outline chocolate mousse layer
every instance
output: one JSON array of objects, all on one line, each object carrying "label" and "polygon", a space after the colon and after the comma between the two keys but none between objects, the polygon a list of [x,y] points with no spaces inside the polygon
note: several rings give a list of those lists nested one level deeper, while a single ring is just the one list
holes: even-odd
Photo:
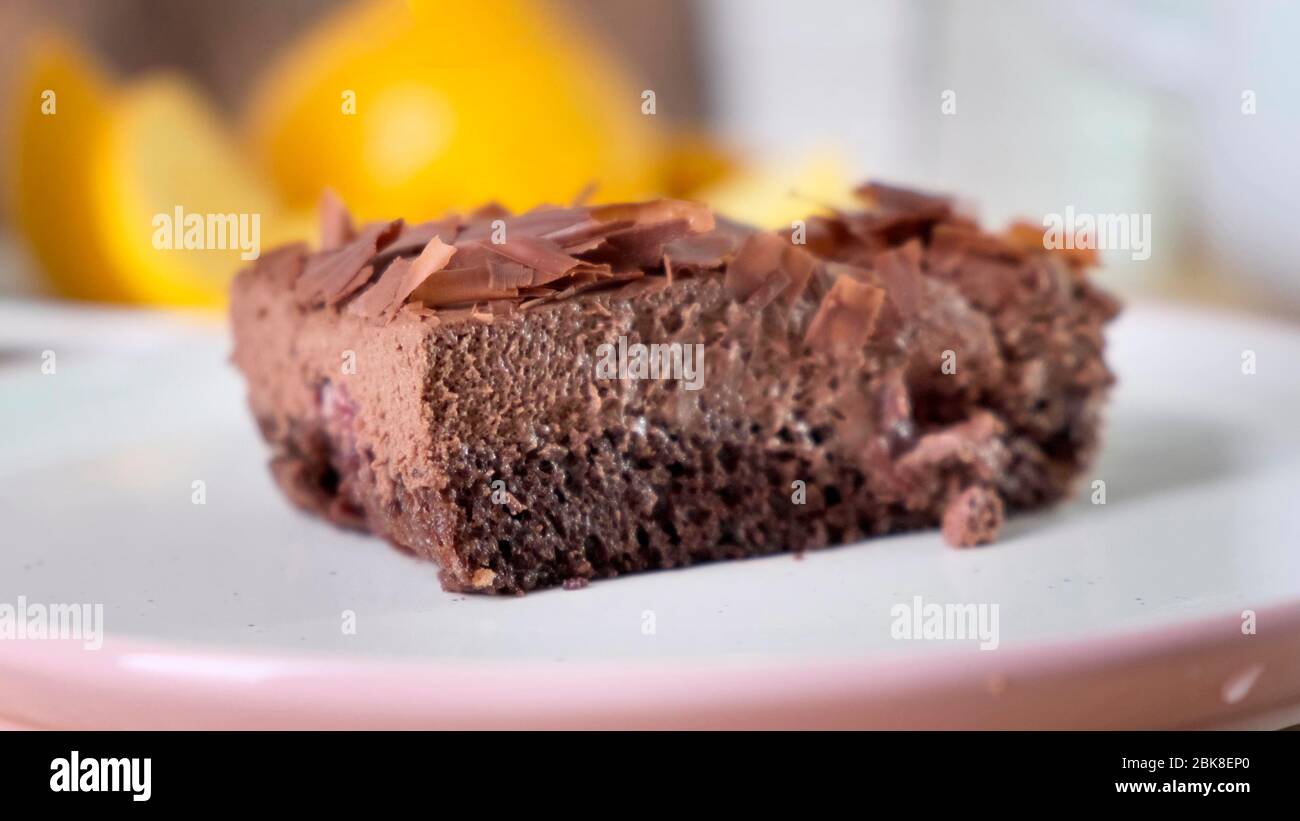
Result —
[{"label": "chocolate mousse layer", "polygon": [[936,527],[957,547],[993,541],[1006,511],[1040,506],[1065,496],[1097,450],[1102,405],[1113,378],[1103,362],[1102,326],[1117,313],[1117,304],[1087,281],[1087,255],[1043,250],[1040,230],[1023,226],[988,234],[941,197],[868,183],[859,212],[810,217],[781,236],[728,223],[697,204],[666,200],[620,205],[539,208],[516,216],[493,205],[471,215],[412,225],[397,221],[355,227],[338,200],[325,199],[321,251],[294,245],[269,253],[237,277],[233,291],[234,361],[248,380],[250,406],[272,451],[271,470],[291,501],[340,525],[366,530],[436,562],[447,590],[512,593],[712,560],[821,548],[897,531]]}]

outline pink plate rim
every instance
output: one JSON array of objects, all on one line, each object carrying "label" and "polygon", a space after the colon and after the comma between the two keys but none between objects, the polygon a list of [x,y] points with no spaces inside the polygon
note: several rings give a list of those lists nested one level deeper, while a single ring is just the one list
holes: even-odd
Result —
[{"label": "pink plate rim", "polygon": [[942,652],[930,657],[875,656],[852,660],[765,661],[757,658],[708,661],[575,663],[366,660],[228,651],[109,637],[97,652],[63,641],[0,641],[0,727],[156,729],[265,729],[760,728],[1013,729],[1017,728],[1136,729],[1249,726],[1250,718],[1300,707],[1300,600],[1257,609],[1257,634],[1243,634],[1241,611],[1108,635],[984,652]]}]

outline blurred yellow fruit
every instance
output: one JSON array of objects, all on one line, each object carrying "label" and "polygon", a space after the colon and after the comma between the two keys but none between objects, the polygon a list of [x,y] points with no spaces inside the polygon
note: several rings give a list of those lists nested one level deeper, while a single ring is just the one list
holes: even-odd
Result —
[{"label": "blurred yellow fruit", "polygon": [[793,221],[834,208],[851,209],[858,206],[850,183],[855,177],[844,160],[835,150],[821,149],[789,161],[770,162],[755,168],[746,170],[695,192],[694,197],[720,213],[739,221],[767,229],[789,229]]},{"label": "blurred yellow fruit", "polygon": [[129,297],[136,301],[196,305],[222,303],[232,275],[259,251],[315,230],[301,217],[284,213],[276,194],[254,172],[206,99],[180,76],[158,74],[124,88],[115,99],[95,145],[90,190],[93,218],[103,235],[105,264],[118,275]]},{"label": "blurred yellow fruit", "polygon": [[324,186],[332,186],[362,219],[402,216],[414,220],[495,200],[513,208],[567,200],[594,181],[599,200],[637,197],[660,190],[660,146],[652,116],[642,113],[642,91],[626,86],[590,36],[555,17],[553,7],[530,0],[364,0],[340,10],[280,57],[265,76],[246,114],[247,135],[257,161],[294,206],[311,206]]},{"label": "blurred yellow fruit", "polygon": [[662,193],[675,198],[690,198],[698,191],[719,185],[739,171],[736,158],[711,137],[703,132],[687,131],[667,136],[667,145],[661,156],[658,171],[662,187]]},{"label": "blurred yellow fruit", "polygon": [[81,299],[122,300],[127,294],[102,257],[97,229],[86,190],[93,161],[91,147],[106,122],[111,92],[108,78],[72,44],[50,34],[32,40],[29,51],[22,56],[9,104],[10,142],[3,155],[8,159],[6,200],[17,229],[59,293]]}]

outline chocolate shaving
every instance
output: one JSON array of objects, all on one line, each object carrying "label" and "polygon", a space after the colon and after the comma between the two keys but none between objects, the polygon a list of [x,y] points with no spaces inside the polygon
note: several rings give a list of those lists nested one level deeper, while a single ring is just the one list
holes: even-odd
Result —
[{"label": "chocolate shaving", "polygon": [[860,351],[872,334],[885,294],[882,289],[860,282],[850,276],[839,276],[823,299],[805,335],[805,341],[810,347],[838,356]]},{"label": "chocolate shaving", "polygon": [[497,220],[502,220],[505,240],[514,237],[540,237],[586,221],[590,218],[587,209],[579,208],[561,208],[553,206],[541,206],[523,214],[515,216],[497,214],[485,217],[475,216],[458,238],[465,241],[490,239],[497,227],[492,224]]},{"label": "chocolate shaving", "polygon": [[805,221],[805,248],[819,257],[834,258],[843,254],[844,250],[854,239],[844,220],[838,216],[812,215]]},{"label": "chocolate shaving", "polygon": [[[612,266],[608,264],[583,261],[572,270],[563,282],[570,283],[580,283],[590,281],[598,281],[617,277]],[[639,270],[624,272],[623,277],[632,274],[642,274],[643,272]]]},{"label": "chocolate shaving", "polygon": [[384,256],[401,256],[420,253],[435,237],[448,246],[456,243],[461,222],[459,217],[453,216],[444,219],[412,225],[406,225],[392,243],[382,250]]},{"label": "chocolate shaving", "polygon": [[391,321],[412,293],[433,274],[445,268],[455,253],[455,248],[434,235],[419,255],[413,258],[399,257],[392,262],[374,284],[358,296],[348,307],[349,312],[372,318],[382,317],[387,321]]},{"label": "chocolate shaving", "polygon": [[[992,259],[1015,263],[1022,262],[1028,258],[1029,250],[1023,247],[1009,243],[1000,238],[981,232],[977,227],[958,224],[940,224],[933,229],[930,246],[938,253],[953,252],[976,255]],[[1042,253],[1041,232],[1037,238],[1039,253]]]},{"label": "chocolate shaving", "polygon": [[664,257],[671,260],[671,264],[681,269],[701,270],[707,268],[718,268],[725,264],[735,252],[740,241],[732,235],[716,231],[707,233],[692,235],[671,242],[664,246]]},{"label": "chocolate shaving", "polygon": [[779,269],[785,249],[791,247],[778,235],[765,232],[759,232],[750,236],[741,246],[727,267],[724,282],[728,294],[740,301],[746,300],[765,283],[768,277]]},{"label": "chocolate shaving", "polygon": [[591,208],[590,213],[593,218],[606,221],[629,220],[638,225],[652,224],[682,219],[686,220],[692,233],[700,233],[713,230],[716,225],[712,212],[702,204],[666,198],[647,202],[610,204]]},{"label": "chocolate shaving", "polygon": [[1044,228],[1027,222],[1014,222],[1004,231],[1001,238],[1007,245],[1030,254],[1056,254],[1077,272],[1096,266],[1100,263],[1099,252],[1094,248],[1047,248],[1044,244]]},{"label": "chocolate shaving", "polygon": [[257,267],[293,279],[300,302],[310,307],[339,304],[361,291],[348,308],[350,313],[390,321],[396,316],[490,319],[601,289],[626,297],[672,285],[677,277],[721,271],[726,292],[747,308],[762,310],[777,302],[819,304],[804,334],[807,344],[836,353],[859,348],[874,338],[908,332],[927,293],[926,279],[949,282],[976,306],[996,310],[1013,300],[1037,302],[1046,312],[1095,259],[1095,251],[1053,253],[1042,249],[1041,231],[1026,223],[1013,224],[1001,235],[986,234],[972,219],[955,212],[952,199],[872,181],[856,190],[866,209],[807,218],[803,244],[793,245],[789,231],[780,236],[714,216],[705,205],[670,199],[589,207],[580,199],[570,206],[543,205],[517,215],[493,203],[463,219],[453,216],[408,227],[399,222],[365,225],[357,232],[338,197],[327,191],[321,201],[321,219],[325,250],[305,256],[302,249],[262,261]]},{"label": "chocolate shaving", "polygon": [[306,307],[337,304],[365,285],[373,274],[373,267],[370,262],[377,252],[387,246],[398,234],[403,224],[401,219],[388,223],[376,223],[366,226],[356,238],[342,247],[314,255],[308,259],[295,286],[295,292],[299,302]]},{"label": "chocolate shaving", "polygon": [[595,250],[585,254],[583,258],[589,261],[615,263],[642,268],[657,268],[663,263],[665,244],[689,235],[691,230],[687,219],[675,219],[664,222],[651,224],[637,224],[610,234],[604,238],[604,242]]},{"label": "chocolate shaving", "polygon": [[605,221],[587,218],[542,235],[546,239],[551,241],[570,253],[579,253],[597,247],[606,236],[633,226],[634,222],[630,220],[613,220]]},{"label": "chocolate shaving", "polygon": [[512,261],[491,259],[487,264],[489,275],[489,289],[496,291],[502,291],[512,289],[521,289],[532,285],[537,273],[534,269]]},{"label": "chocolate shaving", "polygon": [[577,269],[562,281],[565,287],[524,301],[520,306],[521,310],[526,310],[552,302],[570,298],[579,294],[599,290],[608,290],[645,277],[645,272],[638,269],[615,273],[609,270],[608,266],[590,266],[584,265]]},{"label": "chocolate shaving", "polygon": [[552,242],[537,237],[509,237],[506,242],[499,244],[485,244],[480,242],[487,250],[519,264],[535,270],[536,275],[530,285],[544,284],[559,278],[579,264],[579,260],[563,252]]},{"label": "chocolate shaving", "polygon": [[793,304],[805,291],[813,271],[816,267],[817,261],[813,255],[800,248],[792,246],[787,248],[782,259],[782,271],[790,278],[790,283],[781,296],[782,300],[788,305]]},{"label": "chocolate shaving", "polygon": [[[449,306],[522,302],[528,307],[594,289],[621,287],[655,269],[695,271],[721,267],[751,229],[715,220],[705,205],[663,198],[645,203],[626,203],[594,207],[542,205],[516,216],[497,203],[482,207],[463,220],[455,216],[407,227],[399,223],[368,225],[344,244],[308,258],[296,284],[300,300],[309,305],[332,305],[347,299],[373,281],[349,309],[353,314],[392,321],[406,300],[430,310]],[[332,227],[326,233],[336,241],[350,230],[350,221],[337,198],[327,193],[322,202],[323,219]],[[439,253],[437,259],[424,258],[434,248]],[[671,252],[681,259],[670,261],[664,257]],[[456,268],[445,267],[453,254]]]},{"label": "chocolate shaving", "polygon": [[622,298],[631,298],[647,294],[656,293],[665,289],[670,285],[666,277],[660,276],[645,276],[636,278],[620,287],[617,292],[618,296]]},{"label": "chocolate shaving", "polygon": [[485,264],[478,267],[446,269],[433,273],[411,293],[413,297],[429,307],[439,307],[481,302],[500,299],[512,299],[518,297],[518,290],[514,288],[493,289],[491,282],[491,272]]},{"label": "chocolate shaving", "polygon": [[462,236],[455,245],[457,249],[457,261],[458,267],[467,268],[486,268],[489,260],[498,258],[491,251],[488,243],[481,240],[467,240]]},{"label": "chocolate shaving", "polygon": [[404,314],[422,321],[428,321],[435,325],[441,322],[438,312],[418,302],[407,302],[399,312],[399,316]]},{"label": "chocolate shaving", "polygon": [[937,219],[945,216],[952,211],[952,201],[950,197],[936,195],[900,187],[877,181],[869,181],[854,190],[854,194],[869,208],[889,213],[904,213],[912,215],[932,215]]},{"label": "chocolate shaving", "polygon": [[875,271],[890,300],[902,321],[908,321],[916,315],[920,308],[922,291],[921,270],[922,247],[919,241],[913,240],[900,248],[881,253],[876,260]]},{"label": "chocolate shaving", "polygon": [[[835,232],[842,231],[858,242],[869,255],[904,243],[913,238],[926,239],[936,224],[954,219],[953,206],[950,198],[923,193],[876,182],[869,182],[854,191],[867,207],[866,211],[858,213],[837,212],[833,218]],[[827,245],[826,224],[818,225],[817,235],[809,238],[809,244],[819,253],[823,253]],[[836,240],[828,240],[832,248],[843,243]]]},{"label": "chocolate shaving", "polygon": [[545,205],[534,208],[507,221],[508,230],[515,235],[543,237],[559,232],[568,227],[590,221],[589,209],[581,207],[562,207],[550,205]]},{"label": "chocolate shaving", "polygon": [[730,295],[741,301],[747,301],[773,278],[778,276],[785,282],[780,297],[788,304],[792,304],[803,293],[816,263],[815,259],[805,251],[788,244],[780,235],[764,232],[755,232],[746,239],[727,266],[724,283]]},{"label": "chocolate shaving", "polygon": [[321,250],[334,250],[340,248],[355,238],[355,230],[351,216],[343,202],[331,188],[325,188],[322,193],[318,207],[321,235]]},{"label": "chocolate shaving", "polygon": [[299,277],[308,255],[306,243],[294,243],[273,250],[261,255],[253,265],[258,274],[266,277],[276,284],[277,289],[292,287]]},{"label": "chocolate shaving", "polygon": [[774,301],[791,285],[790,276],[784,271],[777,269],[771,273],[761,285],[744,300],[744,304],[754,310],[761,310]]},{"label": "chocolate shaving", "polygon": [[822,267],[824,271],[829,277],[825,291],[829,292],[829,287],[839,277],[844,276],[861,283],[868,284],[874,284],[872,270],[851,264],[830,262],[832,263],[825,263]]},{"label": "chocolate shaving", "polygon": [[503,219],[511,216],[511,211],[504,206],[497,202],[490,202],[481,206],[470,214],[470,221],[490,221],[496,219]]}]

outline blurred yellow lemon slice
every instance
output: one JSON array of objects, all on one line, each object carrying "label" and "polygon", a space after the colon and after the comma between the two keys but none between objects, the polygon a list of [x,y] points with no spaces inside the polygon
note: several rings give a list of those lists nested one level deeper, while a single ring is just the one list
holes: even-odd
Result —
[{"label": "blurred yellow lemon slice", "polygon": [[727,148],[704,132],[685,131],[667,136],[665,149],[660,158],[659,172],[664,194],[676,198],[692,198],[697,191],[712,189],[741,172],[737,159]]},{"label": "blurred yellow lemon slice", "polygon": [[341,9],[280,58],[266,74],[246,113],[247,135],[259,165],[295,206],[308,207],[331,185],[363,220],[399,216],[417,220],[495,200],[515,209],[546,201],[566,201],[593,181],[602,200],[637,197],[658,190],[659,143],[653,115],[643,114],[643,91],[626,85],[594,41],[555,17],[554,10],[532,0],[364,0]]},{"label": "blurred yellow lemon slice", "polygon": [[744,223],[771,230],[790,229],[794,221],[835,208],[852,210],[857,204],[850,182],[855,178],[841,154],[833,149],[819,149],[791,159],[770,161],[731,176],[696,192],[695,198],[707,204],[717,212]]},{"label": "blurred yellow lemon slice", "polygon": [[310,229],[302,218],[283,213],[277,197],[255,174],[202,95],[179,76],[158,75],[124,88],[116,99],[96,145],[90,190],[94,218],[105,238],[105,260],[118,274],[129,296],[136,301],[196,305],[222,303],[232,274],[265,250]]},{"label": "blurred yellow lemon slice", "polygon": [[6,200],[16,228],[57,291],[69,297],[99,300],[121,300],[127,294],[104,259],[90,203],[85,194],[93,162],[91,147],[103,128],[109,111],[110,81],[75,45],[50,34],[34,39],[28,51],[22,56],[9,104],[10,142],[4,153],[8,160]]}]

